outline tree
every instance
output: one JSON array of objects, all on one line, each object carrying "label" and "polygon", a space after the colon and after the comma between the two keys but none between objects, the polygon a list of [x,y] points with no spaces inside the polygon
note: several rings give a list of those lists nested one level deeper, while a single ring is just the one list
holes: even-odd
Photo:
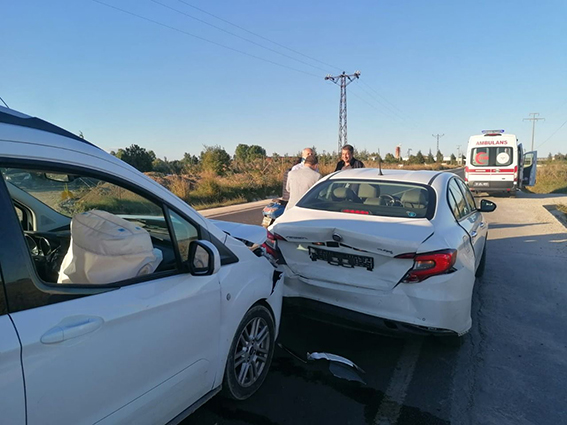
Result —
[{"label": "tree", "polygon": [[444,158],[444,157],[440,150],[438,150],[436,156],[436,162],[441,163],[443,162]]},{"label": "tree", "polygon": [[385,155],[384,162],[389,163],[395,163],[399,162],[392,153],[388,153]]},{"label": "tree", "polygon": [[234,159],[239,163],[245,163],[247,160],[248,151],[249,147],[247,144],[238,144],[235,150],[235,152]]},{"label": "tree", "polygon": [[456,164],[456,156],[452,153],[450,157],[450,164]]},{"label": "tree", "polygon": [[237,162],[243,164],[257,159],[263,158],[267,155],[265,149],[258,145],[252,145],[240,144],[236,146],[234,158]]},{"label": "tree", "polygon": [[200,159],[202,166],[202,170],[212,172],[217,175],[222,175],[230,165],[230,156],[221,146],[215,145],[217,146],[204,146],[205,150],[201,152]]},{"label": "tree", "polygon": [[142,172],[152,171],[152,162],[156,159],[153,151],[147,151],[143,148],[135,144],[122,150],[120,148],[115,156]]},{"label": "tree", "polygon": [[252,145],[248,148],[247,155],[247,161],[252,161],[256,159],[258,159],[265,158],[266,154],[266,153],[265,149],[258,145]]},{"label": "tree", "polygon": [[425,163],[429,164],[433,164],[435,162],[435,158],[434,158],[432,153],[431,150],[430,150],[426,159],[425,158]]},{"label": "tree", "polygon": [[421,151],[422,150],[419,150],[416,155],[416,160],[418,164],[423,164],[425,163],[425,159]]}]

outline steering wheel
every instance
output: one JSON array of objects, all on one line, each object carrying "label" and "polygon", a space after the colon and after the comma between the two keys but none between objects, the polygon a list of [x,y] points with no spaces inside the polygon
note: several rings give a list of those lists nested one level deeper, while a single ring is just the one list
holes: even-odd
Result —
[{"label": "steering wheel", "polygon": [[381,201],[384,201],[386,206],[395,206],[397,201],[393,196],[385,194],[386,195],[381,195],[380,198]]}]

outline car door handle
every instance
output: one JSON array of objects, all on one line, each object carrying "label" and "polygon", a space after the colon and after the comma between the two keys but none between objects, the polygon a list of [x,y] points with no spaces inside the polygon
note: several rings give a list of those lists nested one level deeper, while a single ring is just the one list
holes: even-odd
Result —
[{"label": "car door handle", "polygon": [[481,222],[480,225],[481,228],[484,228],[485,227],[485,223],[483,222]]},{"label": "car door handle", "polygon": [[40,339],[43,344],[51,344],[58,343],[90,333],[101,327],[104,322],[102,318],[98,317],[76,316],[74,317],[70,317],[63,320],[56,326],[47,331]]},{"label": "car door handle", "polygon": [[472,231],[470,234],[471,237],[473,238],[477,236],[477,232],[476,231]]}]

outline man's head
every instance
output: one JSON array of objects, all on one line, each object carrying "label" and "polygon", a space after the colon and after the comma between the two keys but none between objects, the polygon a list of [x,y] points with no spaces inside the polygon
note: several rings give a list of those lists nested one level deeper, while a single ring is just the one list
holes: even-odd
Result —
[{"label": "man's head", "polygon": [[314,154],[313,149],[311,148],[304,148],[302,152],[302,159],[304,160],[310,156],[313,156]]},{"label": "man's head", "polygon": [[318,159],[316,155],[309,155],[305,160],[305,166],[307,166],[313,169],[317,169]]},{"label": "man's head", "polygon": [[341,158],[345,163],[349,163],[350,161],[353,157],[353,153],[354,149],[351,145],[347,144],[343,146],[341,153]]}]

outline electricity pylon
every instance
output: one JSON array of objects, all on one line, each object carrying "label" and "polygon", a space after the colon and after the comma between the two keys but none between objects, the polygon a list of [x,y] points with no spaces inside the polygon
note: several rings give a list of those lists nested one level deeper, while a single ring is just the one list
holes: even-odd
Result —
[{"label": "electricity pylon", "polygon": [[344,72],[338,76],[331,76],[330,74],[325,77],[325,80],[330,80],[340,86],[340,95],[339,118],[339,129],[338,150],[339,156],[343,146],[347,144],[347,113],[346,90],[346,86],[356,79],[358,79],[360,75],[360,71],[356,71],[353,75],[348,75]]},{"label": "electricity pylon", "polygon": [[537,116],[541,114],[537,113],[531,113],[529,115],[533,117],[529,118],[525,118],[522,120],[527,121],[532,121],[532,134],[531,147],[531,151],[535,150],[534,149],[535,126],[535,123],[540,120],[545,120],[545,118],[537,118]]}]

